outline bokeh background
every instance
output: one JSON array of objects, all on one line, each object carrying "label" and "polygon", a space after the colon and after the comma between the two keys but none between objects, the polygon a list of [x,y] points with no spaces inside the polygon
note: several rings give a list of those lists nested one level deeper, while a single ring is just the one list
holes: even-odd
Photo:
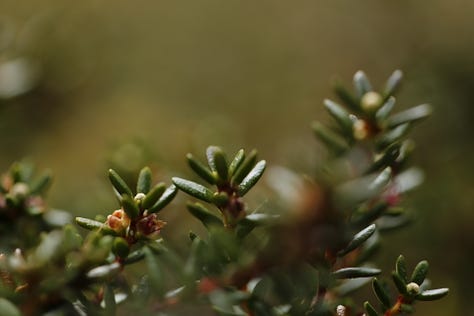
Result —
[{"label": "bokeh background", "polygon": [[417,221],[404,231],[392,234],[384,239],[384,252],[376,260],[388,269],[402,251],[412,265],[425,258],[430,261],[433,286],[448,286],[452,291],[447,298],[432,304],[418,304],[419,315],[474,315],[471,307],[474,296],[474,145],[474,2],[469,0],[391,1],[370,0],[362,1],[215,1],[117,1],[1,0],[0,8],[0,167],[5,171],[14,160],[29,158],[40,167],[54,169],[55,181],[49,200],[52,205],[83,215],[103,213],[115,206],[105,174],[110,165],[131,172],[148,162],[166,182],[170,175],[189,175],[183,156],[188,152],[202,153],[208,144],[223,145],[228,150],[257,148],[269,164],[280,164],[302,173],[310,171],[319,160],[320,150],[308,127],[312,119],[328,120],[321,106],[323,98],[332,97],[331,80],[336,75],[349,85],[354,71],[364,69],[375,85],[381,85],[395,68],[405,72],[404,85],[398,99],[400,108],[428,102],[434,106],[434,117],[420,125],[414,135],[418,147],[413,161],[426,171],[426,183],[409,197],[417,209]]}]

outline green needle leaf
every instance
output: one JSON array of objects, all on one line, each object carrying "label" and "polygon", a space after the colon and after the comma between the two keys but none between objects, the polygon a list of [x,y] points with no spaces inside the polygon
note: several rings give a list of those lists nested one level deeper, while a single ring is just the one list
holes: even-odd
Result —
[{"label": "green needle leaf", "polygon": [[353,83],[359,97],[361,97],[368,92],[373,91],[372,87],[369,80],[366,75],[363,71],[357,71],[354,76],[353,79]]},{"label": "green needle leaf", "polygon": [[330,114],[337,122],[341,127],[345,134],[351,136],[352,138],[353,132],[353,121],[350,117],[350,114],[341,106],[335,102],[331,100],[327,99],[324,100],[324,105]]},{"label": "green needle leaf", "polygon": [[151,207],[148,210],[149,213],[154,213],[158,212],[171,202],[176,195],[178,191],[176,186],[174,185],[170,185],[161,196],[157,202]]},{"label": "green needle leaf", "polygon": [[240,196],[244,196],[258,181],[262,175],[264,171],[266,166],[266,162],[263,160],[259,162],[258,162],[245,178],[244,178],[240,184],[237,189],[237,191]]},{"label": "green needle leaf", "polygon": [[417,296],[416,299],[420,301],[430,301],[437,300],[445,296],[449,293],[449,289],[447,288],[438,288],[440,289],[436,289],[428,290],[424,291]]},{"label": "green needle leaf", "polygon": [[383,123],[389,116],[391,112],[395,105],[396,101],[395,97],[391,96],[385,102],[377,111],[375,115],[376,119],[379,124],[383,125]]},{"label": "green needle leaf", "polygon": [[141,201],[142,209],[148,209],[156,203],[161,196],[162,196],[166,189],[166,185],[164,183],[160,183],[156,185],[146,194],[146,195],[142,202]]},{"label": "green needle leaf", "polygon": [[383,304],[386,309],[390,308],[392,304],[391,303],[391,299],[390,301],[389,295],[383,286],[377,278],[374,278],[373,283],[373,289],[379,301]]},{"label": "green needle leaf", "polygon": [[365,308],[367,312],[367,316],[379,316],[378,314],[372,305],[367,301],[364,304],[364,308]]},{"label": "green needle leaf", "polygon": [[257,159],[257,152],[256,150],[252,150],[247,158],[244,162],[240,164],[240,167],[236,169],[234,174],[232,178],[232,184],[236,185],[240,184],[243,179],[247,176],[252,169],[256,163]]},{"label": "green needle leaf", "polygon": [[398,144],[394,144],[386,149],[380,158],[377,159],[369,168],[365,173],[369,173],[388,167],[395,162],[398,157],[400,153],[400,145]]},{"label": "green needle leaf", "polygon": [[192,170],[202,178],[210,184],[214,184],[216,183],[216,179],[214,175],[209,168],[205,166],[196,159],[195,158],[192,154],[188,153],[186,156],[187,161]]},{"label": "green needle leaf", "polygon": [[400,85],[401,81],[403,77],[403,74],[401,70],[395,70],[392,74],[388,79],[385,86],[384,91],[383,93],[385,97],[388,97],[394,94]]},{"label": "green needle leaf", "polygon": [[210,166],[213,171],[217,172],[218,176],[221,181],[227,181],[228,179],[228,167],[227,160],[225,156],[225,154],[220,147],[215,146],[211,146],[207,148],[207,153],[208,161]]},{"label": "green needle leaf", "polygon": [[207,202],[212,203],[213,199],[213,192],[207,188],[197,183],[191,181],[176,177],[173,177],[172,180],[175,185],[180,189],[186,193],[194,197]]},{"label": "green needle leaf", "polygon": [[145,167],[140,171],[137,183],[137,193],[142,193],[147,194],[151,188],[152,177],[152,173],[149,167]]},{"label": "green needle leaf", "polygon": [[323,125],[318,122],[312,122],[312,128],[315,134],[326,146],[332,150],[337,154],[342,153],[349,149],[347,142],[339,135]]},{"label": "green needle leaf", "polygon": [[95,230],[100,229],[104,227],[104,224],[98,221],[82,217],[76,217],[75,220],[76,224],[77,224],[82,227],[89,230]]},{"label": "green needle leaf", "polygon": [[125,265],[134,263],[139,261],[143,259],[145,256],[144,252],[140,249],[137,250],[129,254],[125,260],[123,262]]},{"label": "green needle leaf", "polygon": [[406,295],[408,294],[405,281],[402,278],[395,270],[393,273],[392,271],[392,278],[400,294]]},{"label": "green needle leaf", "polygon": [[135,219],[139,216],[140,212],[139,208],[137,204],[133,198],[130,195],[124,194],[122,196],[121,202],[123,209],[125,212],[130,218],[131,219]]},{"label": "green needle leaf", "polygon": [[391,128],[405,123],[412,122],[416,122],[426,118],[431,115],[432,111],[431,106],[427,104],[423,104],[411,108],[405,111],[395,114],[389,118],[388,127]]},{"label": "green needle leaf", "polygon": [[396,272],[401,278],[403,280],[405,284],[408,282],[408,275],[406,261],[403,255],[401,255],[397,258],[396,265]]},{"label": "green needle leaf", "polygon": [[111,182],[116,191],[121,195],[126,194],[130,196],[132,196],[133,195],[131,190],[125,182],[113,169],[109,169],[109,179]]},{"label": "green needle leaf", "polygon": [[245,158],[245,153],[243,149],[240,149],[237,153],[232,161],[229,166],[229,176],[232,177],[237,169],[240,167]]},{"label": "green needle leaf", "polygon": [[108,283],[105,287],[104,295],[104,299],[106,311],[106,315],[116,315],[116,306],[115,295],[112,286]]},{"label": "green needle leaf", "polygon": [[350,267],[348,268],[343,268],[333,272],[333,276],[338,279],[347,279],[358,278],[371,277],[377,275],[381,273],[381,270],[379,269],[363,267]]},{"label": "green needle leaf", "polygon": [[386,147],[400,140],[407,135],[410,128],[410,124],[409,123],[405,123],[398,126],[384,134],[377,140],[377,147],[382,148]]},{"label": "green needle leaf", "polygon": [[31,184],[30,189],[31,194],[40,194],[44,193],[51,184],[52,180],[52,175],[50,171],[46,171],[44,174]]},{"label": "green needle leaf", "polygon": [[223,223],[221,219],[215,215],[205,208],[202,204],[198,203],[193,203],[195,204],[188,203],[187,206],[188,210],[191,214],[202,222],[206,228],[211,228],[209,227],[218,225],[216,226],[222,227]]},{"label": "green needle leaf", "polygon": [[359,103],[355,97],[349,92],[348,92],[340,82],[336,81],[335,84],[334,89],[337,96],[344,102],[347,107],[357,112],[360,112],[360,107]]},{"label": "green needle leaf", "polygon": [[349,243],[345,249],[341,250],[338,254],[338,256],[343,256],[362,245],[367,239],[371,237],[376,230],[376,226],[377,225],[373,224],[358,232]]},{"label": "green needle leaf", "polygon": [[425,279],[428,271],[429,265],[427,261],[425,260],[421,261],[420,261],[415,268],[412,274],[410,281],[413,282],[418,283],[416,284],[421,285]]}]

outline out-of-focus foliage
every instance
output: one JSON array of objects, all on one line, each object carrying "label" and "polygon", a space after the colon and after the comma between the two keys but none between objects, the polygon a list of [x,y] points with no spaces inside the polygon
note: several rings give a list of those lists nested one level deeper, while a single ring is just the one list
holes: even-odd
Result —
[{"label": "out-of-focus foliage", "polygon": [[[405,70],[410,85],[405,86],[399,98],[399,105],[403,107],[407,102],[428,101],[433,105],[435,115],[418,133],[416,161],[425,168],[427,178],[424,185],[412,199],[418,207],[418,219],[407,231],[390,239],[394,244],[404,243],[413,247],[403,252],[415,263],[425,257],[438,263],[432,272],[454,292],[442,303],[444,310],[433,310],[420,304],[420,313],[432,315],[464,314],[463,305],[474,295],[467,280],[474,278],[471,266],[474,244],[471,237],[474,204],[472,179],[474,154],[472,140],[474,65],[472,52],[474,48],[474,4],[467,0],[418,2],[342,1],[260,2],[256,3],[205,1],[182,3],[171,1],[138,4],[125,1],[106,2],[86,1],[71,3],[64,1],[7,1],[0,2],[0,143],[3,149],[0,161],[4,171],[15,160],[27,155],[59,174],[49,200],[59,207],[70,208],[79,215],[92,215],[113,203],[107,188],[97,175],[110,166],[108,162],[138,151],[126,149],[145,143],[149,146],[132,159],[144,159],[136,168],[152,161],[185,172],[180,159],[187,151],[197,152],[210,143],[230,143],[247,147],[256,147],[269,162],[288,165],[306,172],[321,155],[309,145],[311,138],[301,125],[314,115],[315,104],[329,94],[328,78],[337,72],[345,82],[356,69],[365,69],[378,83],[396,67]],[[388,248],[388,254],[378,260],[388,266],[401,250]],[[16,80],[7,88],[2,78],[12,71]],[[171,218],[180,216],[179,212],[165,214]],[[157,169],[160,174],[170,172]]]}]

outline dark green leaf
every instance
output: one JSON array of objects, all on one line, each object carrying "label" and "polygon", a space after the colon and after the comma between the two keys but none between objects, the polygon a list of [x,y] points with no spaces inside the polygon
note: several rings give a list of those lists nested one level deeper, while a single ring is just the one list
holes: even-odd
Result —
[{"label": "dark green leaf", "polygon": [[401,70],[395,70],[392,74],[388,79],[387,81],[383,92],[385,97],[388,97],[394,94],[398,88],[400,84],[403,77],[403,74]]},{"label": "dark green leaf", "polygon": [[338,256],[343,256],[355,249],[361,245],[369,238],[372,236],[376,229],[376,225],[372,224],[356,234],[346,247],[346,248],[338,252]]},{"label": "dark green leaf", "polygon": [[240,184],[241,182],[248,174],[252,169],[256,163],[257,159],[257,151],[253,149],[247,158],[248,159],[245,159],[243,163],[241,163],[240,167],[236,169],[234,174],[232,178],[232,182],[235,186],[236,185]]},{"label": "dark green leaf", "polygon": [[381,270],[379,269],[363,267],[349,267],[347,268],[343,268],[333,272],[333,276],[338,279],[347,279],[358,278],[371,277],[377,275],[381,273]]},{"label": "dark green leaf", "polygon": [[52,176],[50,171],[46,171],[44,174],[31,184],[30,189],[31,194],[41,194],[45,192],[50,185],[52,181]]},{"label": "dark green leaf", "polygon": [[404,281],[405,285],[408,281],[408,276],[407,267],[405,259],[403,255],[401,255],[397,258],[396,265],[396,272],[401,278]]},{"label": "dark green leaf", "polygon": [[392,273],[392,278],[400,294],[407,295],[407,291],[406,284],[403,280],[401,276],[395,271],[393,272]]},{"label": "dark green leaf", "polygon": [[325,99],[324,101],[324,105],[333,118],[334,118],[341,127],[345,134],[352,137],[353,131],[353,121],[350,116],[350,115],[343,107],[329,99]]},{"label": "dark green leaf", "polygon": [[367,173],[371,173],[390,166],[391,165],[396,161],[398,157],[400,152],[400,148],[399,144],[394,144],[386,149],[382,154],[382,156],[377,159],[369,168],[366,172]]},{"label": "dark green leaf", "polygon": [[377,141],[377,146],[380,148],[384,148],[396,142],[401,140],[402,138],[406,136],[410,128],[410,124],[409,123],[405,123],[398,126],[390,130],[386,133],[381,136]]},{"label": "dark green leaf", "polygon": [[142,209],[148,209],[156,203],[161,196],[162,196],[166,189],[166,185],[164,183],[160,183],[156,185],[155,185],[146,195],[144,199],[143,199],[141,203]]},{"label": "dark green leaf", "polygon": [[195,204],[188,203],[187,206],[188,210],[192,215],[198,219],[208,228],[215,225],[222,227],[223,225],[222,220],[218,217],[209,211],[202,205],[199,203],[193,203]]},{"label": "dark green leaf", "polygon": [[379,316],[378,314],[372,305],[367,301],[364,304],[364,308],[365,308],[367,312],[367,316]]},{"label": "dark green leaf", "polygon": [[415,268],[412,274],[410,281],[413,282],[418,283],[416,284],[421,285],[425,279],[428,271],[429,265],[427,261],[425,260],[421,261],[420,261]]},{"label": "dark green leaf", "polygon": [[337,154],[345,152],[349,147],[346,141],[340,136],[325,126],[318,122],[313,122],[312,127],[315,134],[319,139],[321,141],[328,147]]},{"label": "dark green leaf", "polygon": [[158,212],[163,209],[166,205],[170,203],[176,195],[177,193],[177,189],[175,185],[170,185],[165,191],[154,205],[148,209],[149,213],[154,213]]},{"label": "dark green leaf", "polygon": [[152,177],[152,173],[149,167],[145,167],[140,171],[137,183],[137,193],[142,193],[147,194],[151,188]]},{"label": "dark green leaf", "polygon": [[391,307],[391,302],[389,294],[387,292],[384,287],[377,278],[374,278],[373,283],[373,289],[378,299],[383,305],[387,309]]},{"label": "dark green leaf", "polygon": [[422,104],[411,108],[405,111],[395,114],[389,118],[388,125],[391,128],[405,123],[412,122],[416,122],[426,118],[431,114],[432,110],[430,105],[426,104]]},{"label": "dark green leaf", "polygon": [[157,291],[160,296],[164,293],[164,282],[162,269],[158,261],[152,251],[148,247],[144,247],[143,250],[145,254],[145,261],[148,269],[147,270],[151,283],[152,287]]},{"label": "dark green leaf", "polygon": [[131,264],[139,261],[143,259],[145,256],[144,252],[140,249],[137,250],[129,254],[123,262],[123,264]]},{"label": "dark green leaf", "polygon": [[133,195],[131,190],[125,182],[113,169],[109,169],[109,179],[111,182],[116,191],[121,195],[126,194],[130,196],[132,196]]},{"label": "dark green leaf", "polygon": [[124,194],[122,196],[121,202],[123,209],[125,212],[132,220],[137,218],[139,216],[140,212],[139,208],[137,204],[133,198],[130,195]]},{"label": "dark green leaf", "polygon": [[213,192],[207,188],[197,183],[191,181],[176,177],[173,177],[172,180],[175,185],[180,189],[190,195],[194,197],[207,202],[212,203],[213,197]]},{"label": "dark green leaf", "polygon": [[113,253],[118,257],[121,258],[126,258],[128,255],[130,251],[130,247],[128,243],[124,238],[120,237],[115,237],[114,240],[112,248]]},{"label": "dark green leaf", "polygon": [[364,72],[359,70],[355,74],[353,78],[353,83],[360,99],[364,94],[373,90],[369,80]]},{"label": "dark green leaf", "polygon": [[220,181],[227,181],[228,179],[228,167],[227,160],[225,154],[221,148],[216,146],[210,146],[207,150],[207,155],[209,164],[212,170],[216,172],[219,177]]},{"label": "dark green leaf", "polygon": [[116,304],[114,291],[111,285],[107,284],[106,286],[105,284],[104,294],[104,298],[106,313],[106,315],[111,316],[117,315],[116,314]]},{"label": "dark green leaf", "polygon": [[266,166],[266,162],[263,160],[259,162],[254,166],[254,167],[248,174],[241,182],[237,189],[239,196],[243,196],[255,185],[262,175],[264,171]]},{"label": "dark green leaf", "polygon": [[334,87],[335,92],[338,97],[344,102],[347,107],[357,112],[360,112],[360,107],[359,103],[355,97],[343,87],[343,86],[340,82],[336,81]]},{"label": "dark green leaf", "polygon": [[214,184],[216,183],[216,179],[214,174],[207,167],[202,164],[196,159],[195,159],[193,155],[189,153],[189,154],[186,155],[187,161],[192,170],[202,178],[210,184]]},{"label": "dark green leaf", "polygon": [[449,293],[449,289],[447,288],[438,288],[440,289],[436,289],[428,290],[424,291],[416,297],[417,300],[422,301],[430,301],[437,300],[445,296]]},{"label": "dark green leaf", "polygon": [[229,200],[229,195],[225,192],[215,192],[214,195],[213,199],[213,203],[219,208],[224,207],[228,204]]},{"label": "dark green leaf", "polygon": [[240,149],[237,153],[232,161],[229,166],[229,176],[232,177],[237,169],[240,167],[245,158],[245,153],[243,149]]}]

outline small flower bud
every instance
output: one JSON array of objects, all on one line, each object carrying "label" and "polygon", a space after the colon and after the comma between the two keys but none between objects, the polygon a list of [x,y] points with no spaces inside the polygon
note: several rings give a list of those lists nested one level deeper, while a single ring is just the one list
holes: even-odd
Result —
[{"label": "small flower bud", "polygon": [[359,119],[353,123],[353,132],[354,138],[358,140],[362,140],[366,138],[369,134],[369,130],[368,125],[364,120],[360,119]]},{"label": "small flower bud", "polygon": [[413,282],[410,283],[406,285],[407,292],[411,295],[416,295],[420,293],[420,287],[417,283]]},{"label": "small flower bud", "polygon": [[10,191],[10,194],[15,197],[19,199],[24,199],[29,193],[29,186],[25,183],[19,182],[15,184],[14,184]]},{"label": "small flower bud", "polygon": [[137,193],[134,198],[136,201],[140,201],[144,199],[146,196],[144,193]]},{"label": "small flower bud", "polygon": [[370,91],[372,92],[368,92],[363,95],[361,101],[361,108],[368,112],[373,112],[377,110],[382,104],[383,100],[380,94],[376,92]]}]

